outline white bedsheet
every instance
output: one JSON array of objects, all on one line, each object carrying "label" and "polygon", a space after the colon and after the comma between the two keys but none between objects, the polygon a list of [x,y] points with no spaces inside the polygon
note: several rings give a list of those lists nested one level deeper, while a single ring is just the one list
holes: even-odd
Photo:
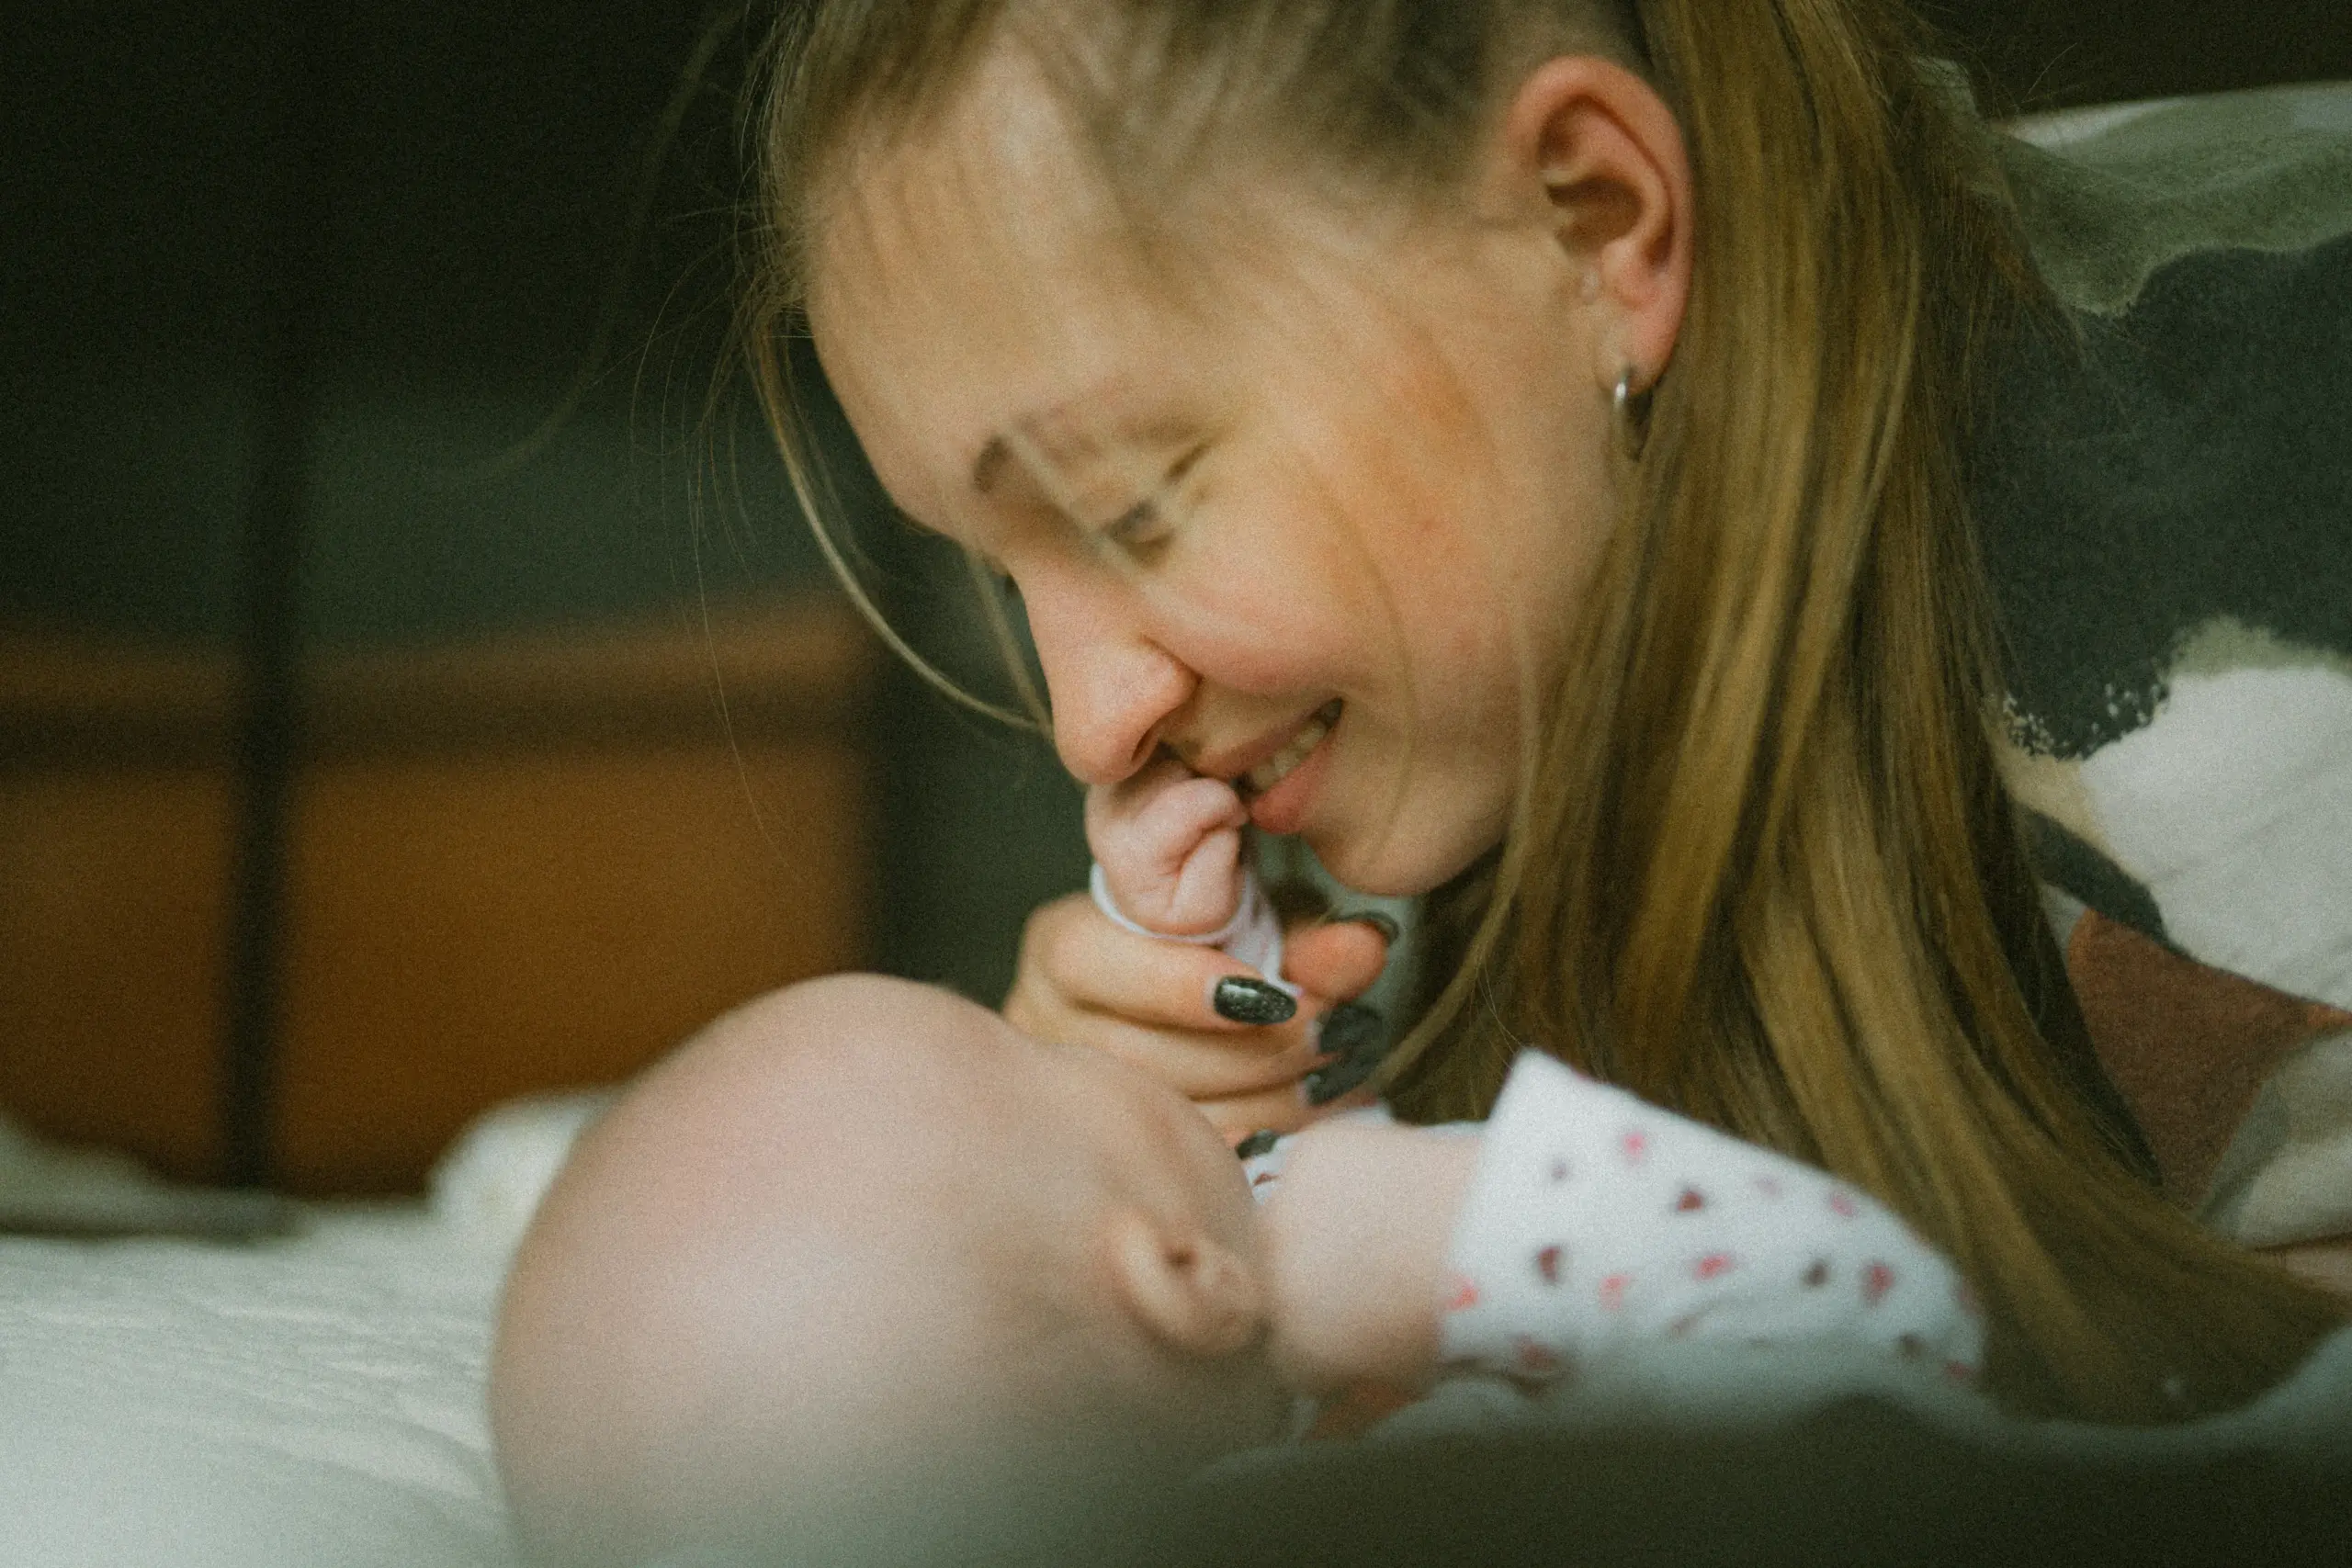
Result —
[{"label": "white bedsheet", "polygon": [[0,1562],[27,1568],[148,1568],[500,1565],[510,1562],[481,1396],[500,1257],[464,1244],[426,1211],[329,1213],[301,1238],[230,1248],[177,1242],[0,1242]]},{"label": "white bedsheet", "polygon": [[[512,1246],[593,1099],[510,1106],[465,1139],[436,1178],[432,1203],[311,1206],[299,1235],[237,1246],[171,1241],[0,1240],[0,1568],[512,1568],[503,1506],[491,1460],[482,1390],[496,1294]],[[155,1186],[127,1167],[46,1150],[0,1126],[0,1189],[134,1197]]]}]

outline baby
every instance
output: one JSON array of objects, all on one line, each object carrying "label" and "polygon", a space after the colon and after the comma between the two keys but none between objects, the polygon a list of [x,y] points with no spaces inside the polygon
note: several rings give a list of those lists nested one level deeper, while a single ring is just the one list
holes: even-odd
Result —
[{"label": "baby", "polygon": [[1519,1063],[1489,1122],[1465,1130],[1328,1122],[1284,1141],[1261,1208],[1242,1165],[1189,1102],[1109,1056],[1030,1040],[977,1004],[901,981],[847,976],[796,987],[731,1014],[649,1074],[580,1145],[521,1247],[500,1316],[491,1388],[498,1459],[526,1550],[548,1562],[639,1562],[664,1551],[751,1540],[789,1561],[965,1554],[984,1502],[1034,1522],[1050,1498],[1183,1474],[1214,1456],[1280,1438],[1294,1399],[1371,1383],[1411,1393],[1452,1369],[1482,1369],[1535,1389],[1633,1346],[1682,1337],[1840,1341],[1967,1375],[1982,1339],[1952,1271],[1881,1209],[1827,1177],[1642,1104],[1532,1055]]}]

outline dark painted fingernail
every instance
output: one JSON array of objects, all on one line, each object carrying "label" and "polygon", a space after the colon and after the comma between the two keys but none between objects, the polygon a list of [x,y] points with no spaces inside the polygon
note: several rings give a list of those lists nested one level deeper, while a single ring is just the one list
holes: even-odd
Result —
[{"label": "dark painted fingernail", "polygon": [[1212,1008],[1220,1017],[1234,1022],[1250,1025],[1278,1025],[1291,1021],[1298,1011],[1296,1000],[1276,986],[1261,979],[1235,976],[1218,980],[1212,994]]},{"label": "dark painted fingernail", "polygon": [[1376,1010],[1360,1003],[1348,1003],[1335,1010],[1322,1020],[1318,1036],[1319,1048],[1338,1058],[1302,1079],[1308,1103],[1318,1106],[1339,1100],[1370,1079],[1385,1056],[1387,1039],[1385,1020]]},{"label": "dark painted fingernail", "polygon": [[1378,1063],[1377,1056],[1361,1059],[1345,1058],[1307,1075],[1302,1081],[1307,1103],[1317,1107],[1329,1104],[1358,1088],[1369,1077]]},{"label": "dark painted fingernail", "polygon": [[1385,1040],[1385,1020],[1378,1010],[1362,1002],[1348,1002],[1334,1009],[1321,1020],[1316,1039],[1320,1051],[1351,1060],[1368,1054],[1376,1057]]},{"label": "dark painted fingernail", "polygon": [[1271,1151],[1280,1137],[1272,1129],[1261,1129],[1250,1134],[1235,1145],[1234,1152],[1238,1157],[1245,1161],[1263,1155]]},{"label": "dark painted fingernail", "polygon": [[1399,923],[1385,912],[1369,910],[1338,917],[1338,923],[1360,923],[1371,927],[1381,935],[1386,944],[1392,948],[1401,940],[1402,932]]}]

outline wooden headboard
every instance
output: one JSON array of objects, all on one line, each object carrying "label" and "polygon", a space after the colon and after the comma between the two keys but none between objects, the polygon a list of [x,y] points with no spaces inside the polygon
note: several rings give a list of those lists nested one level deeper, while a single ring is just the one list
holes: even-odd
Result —
[{"label": "wooden headboard", "polygon": [[[865,720],[874,669],[869,639],[843,607],[810,601],[703,627],[638,628],[317,660],[302,688],[300,758],[290,806],[271,1129],[276,1184],[310,1193],[412,1190],[452,1136],[482,1108],[518,1093],[623,1077],[726,1009],[770,987],[867,961],[873,883]],[[126,1149],[175,1177],[218,1177],[232,863],[234,670],[229,656],[96,646],[0,630],[0,1110],[46,1134]]]}]

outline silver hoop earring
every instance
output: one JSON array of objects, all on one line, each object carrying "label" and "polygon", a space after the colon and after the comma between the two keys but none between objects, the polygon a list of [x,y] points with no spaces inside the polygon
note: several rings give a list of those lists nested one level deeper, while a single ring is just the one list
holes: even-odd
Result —
[{"label": "silver hoop earring", "polygon": [[1639,463],[1648,437],[1649,389],[1635,392],[1633,384],[1635,369],[1628,364],[1622,371],[1612,392],[1612,428],[1617,447],[1629,462]]}]

